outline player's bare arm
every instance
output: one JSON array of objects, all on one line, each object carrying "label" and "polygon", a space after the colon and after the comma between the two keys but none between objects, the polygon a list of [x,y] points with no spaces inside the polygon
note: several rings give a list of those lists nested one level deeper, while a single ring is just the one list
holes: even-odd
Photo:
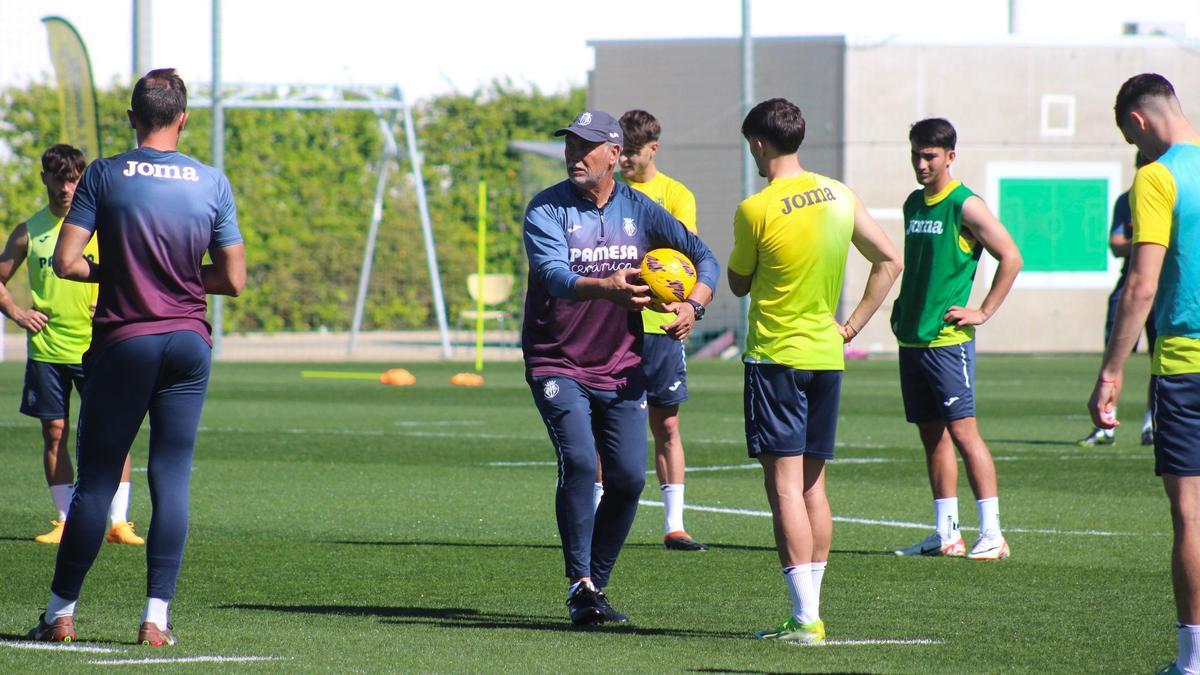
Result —
[{"label": "player's bare arm", "polygon": [[6,286],[27,257],[29,240],[26,223],[22,223],[16,227],[10,235],[0,256],[0,311],[23,329],[31,333],[36,333],[45,327],[48,317],[36,309],[25,310],[16,304]]},{"label": "player's bare arm", "polygon": [[1120,394],[1125,362],[1135,345],[1153,305],[1166,252],[1166,247],[1153,243],[1140,243],[1133,247],[1130,267],[1118,306],[1114,327],[1107,346],[1101,368],[1088,405],[1089,412],[1095,425],[1100,428],[1109,429],[1114,428],[1120,424],[1112,414]]},{"label": "player's bare arm", "polygon": [[233,296],[238,296],[244,288],[246,277],[245,250],[243,244],[239,243],[234,245],[225,247],[212,247],[209,252],[212,263],[201,267],[201,273],[205,292],[209,294]]},{"label": "player's bare arm", "polygon": [[59,237],[55,248],[53,268],[56,275],[61,278],[75,281],[91,283],[99,283],[99,265],[84,257],[83,252],[85,247],[93,235],[91,231],[71,223],[64,223],[61,227]]},{"label": "player's bare arm", "polygon": [[838,326],[844,342],[848,342],[856,336],[876,312],[903,269],[903,258],[874,219],[856,196],[855,217],[851,244],[872,264],[861,299],[844,323]]},{"label": "player's bare arm", "polygon": [[576,294],[580,300],[604,299],[612,302],[632,311],[641,311],[652,303],[648,286],[636,283],[640,268],[632,267],[616,271],[606,278],[579,277],[576,286]]},{"label": "player's bare arm", "polygon": [[[661,306],[665,312],[671,312],[677,315],[675,319],[663,326],[664,332],[670,337],[677,340],[685,340],[693,329],[697,321],[695,308],[689,301],[668,303]],[[713,298],[713,290],[707,284],[698,281],[689,295],[688,300],[694,301],[705,307]]]},{"label": "player's bare arm", "polygon": [[954,306],[947,311],[944,320],[956,326],[982,325],[996,312],[1008,294],[1023,264],[1021,255],[1015,243],[1005,227],[991,212],[981,198],[973,196],[964,201],[962,213],[964,224],[990,255],[997,259],[998,265],[987,294],[978,309]]}]

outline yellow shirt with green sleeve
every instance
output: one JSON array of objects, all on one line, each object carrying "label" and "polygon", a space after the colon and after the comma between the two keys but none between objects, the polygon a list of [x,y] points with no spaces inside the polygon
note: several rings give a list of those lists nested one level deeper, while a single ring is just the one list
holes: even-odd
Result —
[{"label": "yellow shirt with green sleeve", "polygon": [[1176,375],[1200,373],[1200,144],[1185,143],[1172,145],[1158,160],[1139,169],[1130,192],[1134,244],[1158,244],[1166,248],[1153,312],[1157,334],[1151,372],[1156,375]]},{"label": "yellow shirt with green sleeve", "polygon": [[765,189],[741,202],[734,217],[734,244],[727,267],[736,274],[751,278],[749,324],[743,360],[748,363],[772,363],[805,370],[844,370],[843,341],[835,316],[854,227],[855,196],[844,184],[819,174],[806,172],[798,176],[773,180]]},{"label": "yellow shirt with green sleeve", "polygon": [[[43,330],[28,335],[28,358],[35,361],[60,364],[80,364],[91,342],[93,309],[98,297],[98,285],[61,279],[54,274],[52,260],[63,218],[54,216],[47,206],[26,221],[29,243],[26,263],[34,307],[49,318]],[[84,248],[84,257],[94,262],[99,262],[97,237],[93,237]]]},{"label": "yellow shirt with green sleeve", "polygon": [[[636,182],[626,178],[625,182],[631,187],[646,195],[665,209],[693,233],[697,233],[696,216],[696,201],[692,192],[682,183],[659,171],[647,182]],[[644,334],[666,334],[662,327],[675,319],[676,314],[646,310],[642,312]]]}]

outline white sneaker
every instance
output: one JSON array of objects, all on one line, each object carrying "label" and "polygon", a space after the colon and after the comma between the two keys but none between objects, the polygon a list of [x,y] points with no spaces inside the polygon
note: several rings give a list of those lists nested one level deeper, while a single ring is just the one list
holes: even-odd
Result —
[{"label": "white sneaker", "polygon": [[967,557],[969,560],[998,560],[1009,557],[1010,553],[1009,545],[1004,537],[1000,535],[983,535],[976,541]]},{"label": "white sneaker", "polygon": [[1084,447],[1092,447],[1106,445],[1115,445],[1115,434],[1113,430],[1109,429],[1105,429],[1095,428],[1093,431],[1083,438],[1077,441],[1077,445]]},{"label": "white sneaker", "polygon": [[954,539],[943,540],[938,532],[934,531],[922,541],[912,546],[894,551],[896,556],[944,556],[961,557],[965,555],[965,542],[957,531]]}]

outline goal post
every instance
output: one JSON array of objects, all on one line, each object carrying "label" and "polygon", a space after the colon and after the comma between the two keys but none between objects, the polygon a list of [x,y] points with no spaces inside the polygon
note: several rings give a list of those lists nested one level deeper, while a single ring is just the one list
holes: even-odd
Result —
[{"label": "goal post", "polygon": [[[361,328],[379,227],[382,217],[388,175],[394,162],[398,162],[400,156],[399,147],[393,128],[397,118],[402,119],[414,193],[420,218],[426,261],[431,287],[432,302],[437,324],[442,357],[450,358],[452,354],[444,296],[426,193],[416,130],[410,106],[398,87],[286,85],[236,85],[231,92],[222,91],[217,109],[368,111],[375,113],[385,148],[380,159],[376,187],[357,290],[350,334],[347,344],[347,355],[353,355]],[[191,100],[190,105],[197,108],[213,107],[213,99]],[[223,326],[216,322],[213,328],[215,343],[223,334]],[[223,133],[214,133],[214,147],[223,142]]]}]

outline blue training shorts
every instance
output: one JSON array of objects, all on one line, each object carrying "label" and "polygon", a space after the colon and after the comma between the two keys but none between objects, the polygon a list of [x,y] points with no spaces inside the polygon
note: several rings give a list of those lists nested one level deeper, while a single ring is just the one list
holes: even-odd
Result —
[{"label": "blue training shorts", "polygon": [[669,336],[649,333],[644,335],[642,361],[646,380],[648,405],[655,407],[666,407],[683,403],[688,399],[686,361],[684,343]]},{"label": "blue training shorts", "polygon": [[975,416],[974,386],[975,368],[975,344],[973,340],[961,344],[939,347],[899,347],[900,382],[906,418],[909,423],[923,423],[937,421],[952,421]]},{"label": "blue training shorts", "polygon": [[1154,422],[1155,469],[1156,475],[1200,476],[1200,449],[1197,442],[1200,437],[1200,374],[1151,376],[1151,405]]},{"label": "blue training shorts", "polygon": [[842,371],[816,371],[795,369],[781,365],[746,363],[745,368],[744,413],[748,455],[753,458],[764,453],[774,455],[804,455],[827,460],[833,459],[842,375]]},{"label": "blue training shorts", "polygon": [[43,420],[65,419],[68,415],[72,386],[82,394],[84,382],[84,372],[81,364],[63,364],[42,362],[29,359],[26,363],[24,387],[19,411],[23,414]]}]

